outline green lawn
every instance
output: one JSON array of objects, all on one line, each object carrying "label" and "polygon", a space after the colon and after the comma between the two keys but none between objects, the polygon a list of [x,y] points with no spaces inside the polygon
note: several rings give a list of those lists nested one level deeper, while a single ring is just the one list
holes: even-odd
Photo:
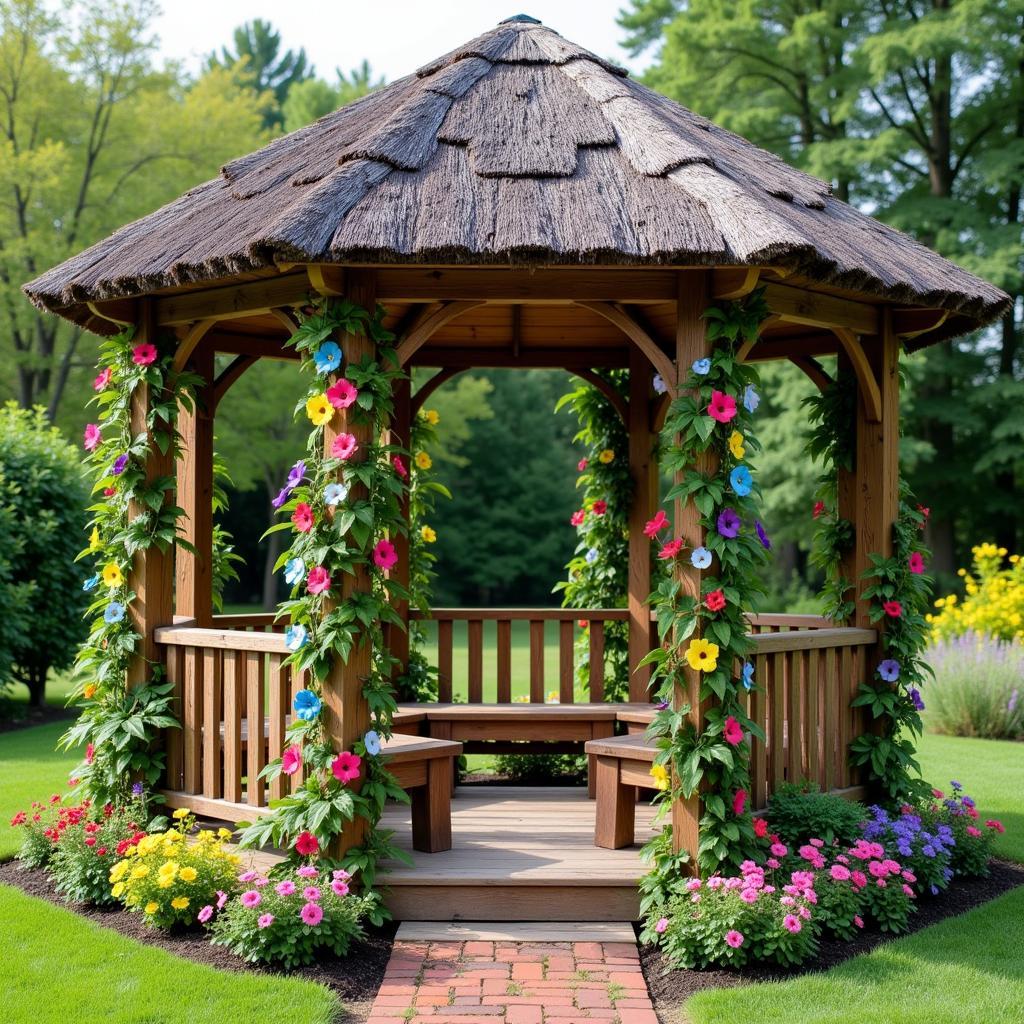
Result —
[{"label": "green lawn", "polygon": [[340,1005],[329,989],[310,982],[248,973],[223,972],[182,959],[125,937],[8,886],[0,886],[0,920],[4,920],[4,955],[0,960],[0,989],[4,994],[4,1024],[64,1024],[68,1021],[103,1021],[113,1024],[173,1024],[186,1020],[200,1024],[222,1024],[226,1021],[292,1021],[304,1024],[326,1024],[339,1018]]},{"label": "green lawn", "polygon": [[690,1024],[733,1024],[750,1021],[766,1024],[955,1024],[968,1020],[993,1024],[1021,1024],[1024,1002],[1024,890],[1018,889],[987,905],[874,950],[823,974],[810,974],[791,981],[709,991],[693,996],[685,1006]]}]

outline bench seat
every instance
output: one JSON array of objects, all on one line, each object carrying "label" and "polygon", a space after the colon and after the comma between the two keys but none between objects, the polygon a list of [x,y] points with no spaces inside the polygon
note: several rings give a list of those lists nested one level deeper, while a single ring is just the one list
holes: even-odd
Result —
[{"label": "bench seat", "polygon": [[630,735],[592,740],[584,747],[593,765],[596,790],[595,845],[607,849],[616,849],[633,845],[635,837],[636,789],[657,789],[649,771],[659,750],[647,741],[641,732]]}]

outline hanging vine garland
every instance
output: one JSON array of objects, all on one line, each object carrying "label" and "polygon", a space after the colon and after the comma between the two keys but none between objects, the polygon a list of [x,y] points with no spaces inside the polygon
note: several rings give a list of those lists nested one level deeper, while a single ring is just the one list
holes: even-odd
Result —
[{"label": "hanging vine garland", "polygon": [[[685,537],[668,537],[669,520],[663,509],[646,525],[645,532],[659,545],[658,558],[676,565],[683,558],[703,573],[699,595],[688,593],[677,573],[663,580],[654,595],[662,645],[648,656],[662,705],[651,731],[661,748],[652,773],[664,788],[662,807],[671,799],[690,798],[700,791],[703,805],[697,866],[706,875],[742,861],[754,850],[755,828],[748,809],[750,736],[764,737],[745,712],[745,697],[756,686],[745,617],[761,588],[758,571],[772,545],[758,514],[758,492],[749,456],[759,449],[752,428],[758,402],[756,370],[734,357],[740,343],[755,338],[768,311],[760,290],[742,300],[717,304],[706,311],[708,341],[715,345],[711,356],[694,362],[670,408],[662,436],[663,467],[676,474],[676,482],[666,497],[694,503],[705,539],[702,546]],[[645,852],[655,867],[641,885],[645,908],[656,903],[684,881],[679,871],[684,857],[672,853],[668,827]],[[687,691],[686,670],[700,673],[699,700],[707,709],[702,730],[695,728],[688,705],[673,707],[674,694]]]},{"label": "hanging vine garland", "polygon": [[[392,413],[392,387],[400,376],[390,334],[382,326],[382,309],[372,313],[346,300],[324,300],[305,316],[289,342],[298,350],[307,387],[295,410],[312,422],[306,456],[295,464],[274,503],[287,519],[270,530],[291,530],[291,544],[276,563],[292,588],[290,599],[279,605],[278,616],[290,620],[284,639],[289,652],[285,663],[306,674],[307,686],[294,697],[294,720],[287,730],[287,749],[262,772],[267,779],[303,771],[305,779],[290,795],[271,803],[271,812],[243,829],[241,845],[289,847],[293,861],[324,854],[329,843],[357,816],[368,822],[364,846],[347,850],[339,865],[359,871],[366,888],[374,886],[379,860],[403,856],[390,842],[390,834],[376,830],[386,800],[409,800],[379,759],[382,740],[389,738],[396,702],[391,680],[396,665],[384,644],[383,626],[404,627],[392,604],[410,596],[389,574],[398,559],[391,538],[405,528],[400,509],[408,478],[407,451],[383,442]],[[324,682],[337,660],[345,664],[360,645],[371,647],[370,670],[362,685],[372,727],[347,750],[336,750],[323,719]],[[363,333],[376,344],[376,358],[366,356],[357,364],[347,363],[334,335]],[[325,429],[341,409],[366,429],[370,442],[360,444],[352,433],[339,433],[325,451]],[[369,590],[344,590],[343,581],[358,570],[369,574]]]},{"label": "hanging vine garland", "polygon": [[[83,589],[96,595],[86,612],[92,627],[75,660],[81,715],[59,741],[64,750],[85,746],[85,760],[73,771],[81,796],[99,804],[126,802],[133,787],[139,792],[156,784],[164,768],[164,754],[158,742],[161,730],[179,727],[172,714],[172,685],[164,682],[162,666],[150,665],[149,682],[129,689],[127,671],[142,642],[129,613],[136,596],[130,589],[130,571],[135,556],[152,548],[167,552],[173,544],[190,547],[178,534],[178,520],[185,513],[171,501],[177,484],[174,473],[150,478],[146,466],[157,452],[178,459],[180,440],[176,428],[179,406],[192,410],[200,377],[173,369],[174,340],[133,344],[134,329],[130,328],[102,342],[98,374],[93,383],[98,422],[86,425],[83,442],[87,453],[86,462],[95,477],[88,546],[77,557],[92,560],[94,571],[83,583]],[[133,429],[132,410],[138,388],[149,388],[144,428]]]}]

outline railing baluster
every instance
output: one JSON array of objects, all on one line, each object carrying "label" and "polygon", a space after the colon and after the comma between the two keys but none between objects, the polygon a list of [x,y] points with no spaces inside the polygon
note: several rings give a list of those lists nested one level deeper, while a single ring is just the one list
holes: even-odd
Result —
[{"label": "railing baluster", "polygon": [[840,650],[839,675],[836,685],[836,695],[839,707],[837,711],[838,725],[838,786],[843,789],[851,784],[848,751],[851,741],[851,720],[853,712],[849,705],[849,687],[853,672],[853,657],[851,648],[844,648]]},{"label": "railing baluster", "polygon": [[242,758],[241,753],[241,716],[244,664],[242,652],[227,650],[223,656],[223,715],[224,719],[223,784],[222,789],[225,800],[236,803],[241,801]]},{"label": "railing baluster", "polygon": [[438,646],[438,654],[437,658],[439,701],[443,703],[450,703],[452,699],[453,639],[453,622],[449,619],[438,620],[437,626]]},{"label": "railing baluster", "polygon": [[777,788],[786,779],[785,772],[787,745],[791,740],[786,731],[785,696],[786,675],[785,666],[786,653],[777,653],[772,656],[772,681],[771,698],[772,730],[772,778],[773,788]]},{"label": "railing baluster", "polygon": [[193,646],[184,647],[185,654],[184,669],[184,691],[182,729],[183,748],[183,787],[186,793],[196,794],[200,792],[202,783],[201,764],[202,726],[203,705],[202,700],[202,660],[200,651]]},{"label": "railing baluster", "polygon": [[499,619],[496,624],[497,630],[497,703],[511,703],[511,642],[512,622],[507,619]]},{"label": "railing baluster", "polygon": [[267,725],[264,712],[265,656],[258,652],[245,652],[246,716],[248,732],[246,754],[246,802],[253,807],[265,806],[264,791],[264,780],[258,777],[265,765],[266,737]]},{"label": "railing baluster", "polygon": [[803,764],[803,745],[802,712],[803,688],[802,684],[803,674],[802,670],[803,652],[786,652],[786,678],[788,721],[787,735],[788,739],[787,780],[791,782],[797,781],[805,775]]},{"label": "railing baluster", "polygon": [[545,698],[544,687],[545,626],[544,620],[530,620],[530,703],[543,703]]},{"label": "railing baluster", "polygon": [[816,649],[807,652],[806,703],[806,772],[808,778],[822,785],[822,775],[819,751],[821,736],[819,717],[820,701],[819,696],[821,669],[821,652]]},{"label": "railing baluster", "polygon": [[[286,717],[290,704],[288,697],[288,669],[281,665],[285,657],[281,654],[271,653],[269,657],[268,718],[268,759],[272,761],[281,758],[284,748]],[[282,798],[287,794],[288,777],[281,774],[269,784],[269,798],[273,800]]]},{"label": "railing baluster", "polygon": [[[768,674],[768,656],[758,656],[754,659],[755,675],[755,690],[753,694],[751,719],[769,736],[769,724],[767,718],[767,702],[766,689],[769,683]],[[751,775],[752,781],[751,798],[752,808],[756,810],[765,806],[767,795],[767,747],[765,742],[755,739],[753,744],[751,766]]]},{"label": "railing baluster", "polygon": [[222,650],[215,648],[203,648],[203,728],[202,757],[203,795],[210,798],[222,797],[221,772],[222,678]]},{"label": "railing baluster", "polygon": [[468,703],[473,704],[479,704],[483,702],[483,620],[473,619],[468,622],[467,630],[468,634],[467,646],[468,650]]},{"label": "railing baluster", "polygon": [[[173,684],[171,713],[180,724],[184,725],[184,659],[185,647],[169,647],[164,650],[168,679]],[[182,777],[184,749],[183,728],[167,729],[164,734],[166,753],[166,772],[167,788],[180,791],[183,787]]]},{"label": "railing baluster", "polygon": [[589,630],[589,678],[590,700],[595,703],[602,702],[604,698],[605,650],[605,624],[603,620],[594,619],[590,621]]},{"label": "railing baluster", "polygon": [[564,620],[559,623],[559,699],[561,704],[570,704],[574,702],[574,624],[572,620]]}]

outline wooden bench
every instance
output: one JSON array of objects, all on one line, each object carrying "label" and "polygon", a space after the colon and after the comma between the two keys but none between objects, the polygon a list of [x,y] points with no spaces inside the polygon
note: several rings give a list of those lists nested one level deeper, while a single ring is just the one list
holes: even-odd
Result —
[{"label": "wooden bench", "polygon": [[617,849],[634,844],[635,836],[636,788],[657,789],[649,770],[657,754],[657,748],[647,743],[641,732],[631,735],[593,740],[587,743],[585,749],[593,765],[596,761],[594,776],[596,787],[595,845],[607,849]]},{"label": "wooden bench", "polygon": [[620,710],[617,715],[617,722],[625,724],[625,731],[628,735],[643,734],[654,719],[657,712],[655,708],[649,705],[641,707],[634,705],[619,705]]}]

